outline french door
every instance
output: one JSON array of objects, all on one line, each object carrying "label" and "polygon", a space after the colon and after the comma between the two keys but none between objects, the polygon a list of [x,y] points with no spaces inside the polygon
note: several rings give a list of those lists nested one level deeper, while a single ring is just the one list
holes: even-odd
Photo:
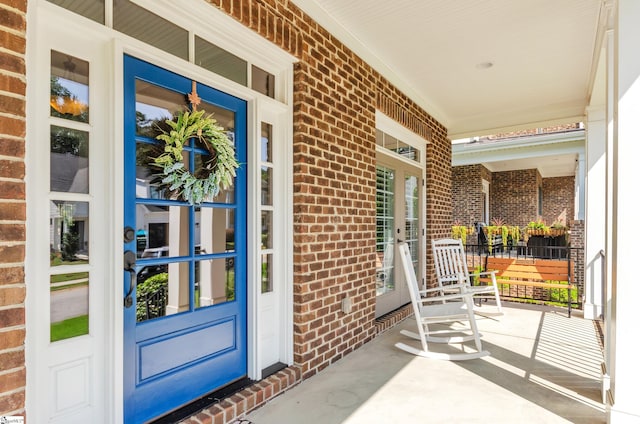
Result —
[{"label": "french door", "polygon": [[421,168],[397,159],[379,154],[376,169],[376,318],[411,301],[397,250],[397,243],[404,241],[409,245],[415,270],[419,280],[423,278],[422,244],[423,220],[423,189]]},{"label": "french door", "polygon": [[[124,414],[126,423],[138,423],[153,419],[247,375],[247,256],[246,165],[247,109],[245,101],[132,57],[124,56],[124,246]],[[164,145],[155,138],[166,126],[165,121],[188,107],[187,96],[194,88],[202,101],[197,107],[211,113],[233,142],[240,167],[232,187],[205,203],[193,205],[176,198],[158,185],[158,169],[152,165],[153,159],[162,153]],[[208,151],[196,140],[190,140],[183,148],[184,165],[195,175],[208,159]]]}]

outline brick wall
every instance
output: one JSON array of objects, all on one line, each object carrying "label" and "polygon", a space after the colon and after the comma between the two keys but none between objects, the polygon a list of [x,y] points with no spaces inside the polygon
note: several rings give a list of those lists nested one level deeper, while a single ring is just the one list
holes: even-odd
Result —
[{"label": "brick wall", "polygon": [[543,188],[543,220],[549,225],[555,222],[560,222],[565,225],[570,224],[574,217],[574,211],[575,205],[574,201],[575,181],[575,176],[544,178],[542,186]]},{"label": "brick wall", "polygon": [[491,173],[487,168],[479,164],[474,165],[453,167],[452,180],[453,220],[468,226],[472,225],[476,222],[481,222],[483,217],[482,204],[483,197],[482,188],[482,179],[491,183],[492,177]]},{"label": "brick wall", "polygon": [[0,272],[1,276],[0,281],[0,416],[5,415],[24,414],[26,375],[24,360],[25,322],[25,311],[24,307],[25,291],[24,269],[26,209],[25,200],[25,95],[26,88],[25,67],[26,1],[18,0],[0,0],[0,78]]},{"label": "brick wall", "polygon": [[537,218],[538,214],[538,188],[541,184],[542,179],[539,173],[536,169],[523,170],[498,172],[493,173],[490,189],[490,215],[491,219],[500,218],[508,225],[516,225],[522,227],[526,227],[527,223]]},{"label": "brick wall", "polygon": [[575,279],[574,283],[578,286],[578,301],[582,308],[582,298],[584,294],[585,268],[585,256],[584,252],[585,244],[585,220],[570,220],[568,223],[570,227],[570,232],[569,241],[572,249],[571,254],[574,261],[574,267]]},{"label": "brick wall", "polygon": [[481,216],[482,178],[490,182],[490,218],[502,218],[507,225],[517,225],[524,228],[528,222],[538,218],[538,186],[542,186],[542,219],[549,225],[557,221],[570,224],[574,215],[574,192],[575,176],[542,178],[536,169],[491,173],[483,165],[470,165],[454,167],[452,176],[453,210],[453,219],[469,225],[478,220]]},{"label": "brick wall", "polygon": [[[449,234],[451,221],[451,147],[446,135],[446,129],[395,88],[334,37],[287,0],[250,1],[210,0],[212,4],[298,58],[294,71],[294,319],[294,360],[301,368],[303,378],[311,376],[374,337],[375,289],[375,112],[377,108],[418,134],[430,140],[426,172],[428,181],[427,198],[428,239]],[[339,304],[344,296],[352,298],[352,314],[342,314]]]}]

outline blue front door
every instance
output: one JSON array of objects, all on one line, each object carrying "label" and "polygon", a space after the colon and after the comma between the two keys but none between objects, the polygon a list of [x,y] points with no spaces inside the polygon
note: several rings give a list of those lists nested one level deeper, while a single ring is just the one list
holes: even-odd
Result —
[{"label": "blue front door", "polygon": [[[124,416],[126,423],[140,423],[162,415],[246,376],[247,372],[246,321],[246,102],[242,100],[132,57],[124,56],[124,247],[125,266],[123,298],[131,291],[130,301],[124,303]],[[211,113],[233,141],[240,166],[232,188],[223,191],[212,201],[192,206],[158,184],[158,169],[152,165],[153,159],[163,152],[164,144],[155,138],[166,127],[165,120],[190,107],[186,96],[195,88],[202,101],[197,108]],[[197,177],[209,157],[208,151],[195,138],[185,145],[183,152],[185,166]]]}]

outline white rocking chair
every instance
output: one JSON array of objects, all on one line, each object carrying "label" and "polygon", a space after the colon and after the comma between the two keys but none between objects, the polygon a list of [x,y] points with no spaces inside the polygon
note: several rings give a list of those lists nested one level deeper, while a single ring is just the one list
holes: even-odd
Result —
[{"label": "white rocking chair", "polygon": [[[469,292],[466,284],[457,284],[458,292],[426,297],[421,297],[433,293],[440,293],[442,288],[419,290],[410,252],[407,243],[399,243],[399,249],[405,277],[409,290],[418,329],[418,333],[402,330],[401,334],[420,341],[422,349],[411,346],[401,342],[395,344],[396,347],[412,354],[428,358],[454,361],[475,359],[490,355],[488,351],[483,351],[480,338],[473,310],[473,294]],[[435,352],[429,349],[429,343],[462,343],[473,340],[475,345],[475,350],[466,352],[462,350],[456,353]],[[452,327],[441,330],[436,330],[429,327],[438,324],[451,324],[468,322],[466,327],[460,329]],[[453,284],[449,288],[454,289]]]},{"label": "white rocking chair", "polygon": [[[496,280],[495,271],[474,273],[470,275],[468,268],[464,247],[461,240],[453,239],[441,239],[432,241],[433,251],[436,273],[439,286],[443,289],[442,294],[448,293],[451,285],[466,284],[469,292],[473,294],[475,298],[486,299],[490,298],[495,300],[496,308],[476,308],[476,314],[487,316],[503,315],[499,291]],[[475,286],[471,285],[471,277],[486,277],[491,279],[491,284]]]}]

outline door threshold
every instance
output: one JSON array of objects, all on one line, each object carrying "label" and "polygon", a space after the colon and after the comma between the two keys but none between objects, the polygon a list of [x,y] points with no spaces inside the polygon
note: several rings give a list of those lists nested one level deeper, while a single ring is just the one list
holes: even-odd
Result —
[{"label": "door threshold", "polygon": [[260,407],[272,399],[298,384],[302,381],[302,372],[300,367],[291,365],[259,381],[252,381],[247,378],[235,382],[230,385],[201,398],[151,422],[153,424],[173,424],[177,423],[188,424],[199,422],[228,424],[235,422],[250,412]]},{"label": "door threshold", "polygon": [[150,424],[174,424],[179,422],[196,414],[201,411],[210,407],[224,399],[229,397],[256,382],[247,378],[243,378],[212,392],[196,400],[177,409],[170,413],[150,422]]}]

